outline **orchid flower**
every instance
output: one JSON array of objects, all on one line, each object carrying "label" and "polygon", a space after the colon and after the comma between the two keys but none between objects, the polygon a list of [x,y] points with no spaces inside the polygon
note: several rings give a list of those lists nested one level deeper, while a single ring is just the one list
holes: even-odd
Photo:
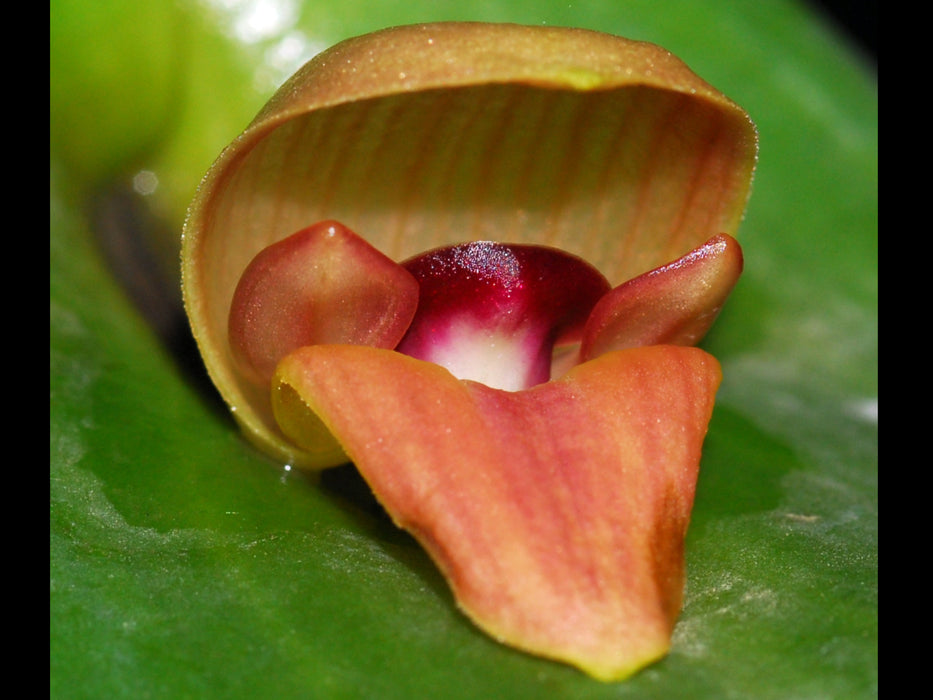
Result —
[{"label": "orchid flower", "polygon": [[697,347],[739,278],[744,261],[734,234],[744,210],[756,153],[755,128],[743,112],[659,47],[580,30],[455,23],[396,28],[346,42],[317,57],[288,82],[208,173],[185,228],[184,269],[187,308],[208,369],[249,437],[275,457],[314,470],[352,461],[395,523],[412,533],[442,570],[462,611],[494,639],[531,653],[571,664],[600,680],[620,680],[666,655],[684,594],[684,548],[703,444],[721,377],[718,361]]}]

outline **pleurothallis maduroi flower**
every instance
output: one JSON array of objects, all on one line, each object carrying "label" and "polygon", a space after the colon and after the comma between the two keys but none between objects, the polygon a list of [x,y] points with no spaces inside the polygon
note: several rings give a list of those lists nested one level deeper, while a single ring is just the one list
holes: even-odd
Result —
[{"label": "pleurothallis maduroi flower", "polygon": [[287,83],[210,171],[192,207],[185,233],[185,299],[206,365],[249,436],[275,457],[313,469],[353,461],[395,523],[413,533],[443,571],[463,611],[494,638],[533,653],[570,663],[601,680],[620,680],[666,654],[685,583],[683,550],[704,438],[721,376],[717,360],[694,346],[708,329],[742,271],[742,252],[732,236],[743,212],[756,154],[755,129],[744,113],[659,48],[587,31],[477,24],[444,24],[399,28],[343,43],[319,57]]}]

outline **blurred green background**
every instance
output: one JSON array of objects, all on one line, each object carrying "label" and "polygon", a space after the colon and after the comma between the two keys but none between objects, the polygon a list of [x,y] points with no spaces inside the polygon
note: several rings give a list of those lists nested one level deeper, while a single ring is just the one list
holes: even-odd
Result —
[{"label": "blurred green background", "polygon": [[[822,16],[791,0],[749,1],[551,0],[409,1],[187,0],[156,2],[53,0],[50,5],[50,689],[52,698],[542,698],[869,698],[877,695],[877,82],[874,64]],[[688,545],[688,596],[669,657],[623,684],[600,684],[569,668],[503,648],[477,631],[457,612],[443,581],[413,539],[393,528],[349,467],[313,480],[271,462],[244,442],[204,377],[179,308],[177,249],[183,214],[203,172],[289,74],[314,53],[344,38],[394,24],[459,19],[581,26],[660,43],[749,111],[761,131],[761,155],[752,200],[741,233],[747,272],[704,345],[722,361],[725,377],[709,434]]]}]

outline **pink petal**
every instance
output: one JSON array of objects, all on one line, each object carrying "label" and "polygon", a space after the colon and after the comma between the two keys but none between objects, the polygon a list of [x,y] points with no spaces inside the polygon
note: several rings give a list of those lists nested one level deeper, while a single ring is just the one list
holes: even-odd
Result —
[{"label": "pink petal", "polygon": [[639,276],[617,287],[601,299],[587,321],[580,352],[581,361],[585,361],[610,351],[631,347],[662,344],[693,345],[699,342],[711,326],[742,272],[743,256],[739,244],[731,236],[720,234],[676,261]]},{"label": "pink petal", "polygon": [[234,357],[241,372],[257,384],[268,384],[278,360],[299,347],[322,343],[344,343],[393,348],[404,334],[415,312],[418,296],[418,284],[408,272],[338,222],[324,220],[262,250],[246,268],[235,291],[229,317],[229,338]]}]

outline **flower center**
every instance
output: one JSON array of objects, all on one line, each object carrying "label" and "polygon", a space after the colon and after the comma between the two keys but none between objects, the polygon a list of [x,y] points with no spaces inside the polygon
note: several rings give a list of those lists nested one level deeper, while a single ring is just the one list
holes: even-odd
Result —
[{"label": "flower center", "polygon": [[402,263],[421,285],[418,307],[411,325],[396,349],[405,354],[442,365],[459,378],[478,381],[492,387],[515,391],[549,380],[554,344],[578,340],[593,305],[611,288],[607,280],[593,267],[577,257],[553,248],[480,241],[436,249]]}]

